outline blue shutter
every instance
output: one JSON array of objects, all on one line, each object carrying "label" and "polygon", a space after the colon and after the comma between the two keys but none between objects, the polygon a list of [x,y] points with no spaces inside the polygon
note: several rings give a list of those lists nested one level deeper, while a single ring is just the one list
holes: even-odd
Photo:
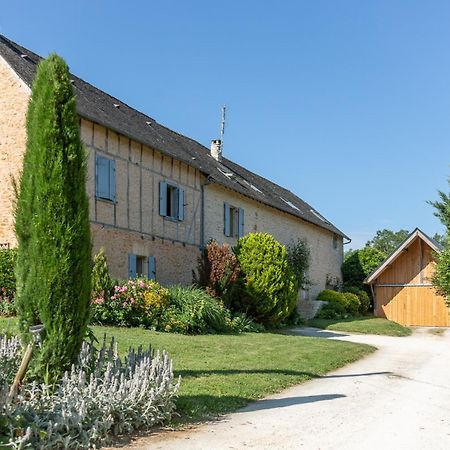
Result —
[{"label": "blue shutter", "polygon": [[159,212],[161,216],[167,216],[167,183],[164,181],[160,181],[159,186]]},{"label": "blue shutter", "polygon": [[128,276],[131,280],[131,278],[136,278],[137,274],[137,256],[133,254],[129,254],[128,257]]},{"label": "blue shutter", "polygon": [[178,219],[179,221],[183,221],[184,219],[184,206],[185,196],[185,192],[183,189],[179,188],[178,191]]},{"label": "blue shutter", "polygon": [[152,280],[156,280],[156,260],[154,256],[149,256],[148,259],[148,279]]},{"label": "blue shutter", "polygon": [[116,175],[115,160],[109,160],[109,199],[113,201],[117,200],[116,199]]},{"label": "blue shutter", "polygon": [[102,198],[108,199],[109,197],[110,184],[109,179],[110,179],[109,168],[109,160],[103,157],[96,155],[96,196]]},{"label": "blue shutter", "polygon": [[225,236],[229,236],[231,235],[230,222],[230,205],[226,203],[224,203],[224,232]]},{"label": "blue shutter", "polygon": [[239,208],[238,213],[238,238],[241,238],[244,234],[244,210],[241,208]]}]

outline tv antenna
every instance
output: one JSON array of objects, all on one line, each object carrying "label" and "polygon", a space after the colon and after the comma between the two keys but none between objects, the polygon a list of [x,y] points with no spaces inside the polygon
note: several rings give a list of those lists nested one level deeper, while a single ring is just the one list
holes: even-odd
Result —
[{"label": "tv antenna", "polygon": [[221,111],[221,118],[220,135],[220,139],[223,147],[224,136],[225,130],[226,112],[226,105],[223,105]]}]

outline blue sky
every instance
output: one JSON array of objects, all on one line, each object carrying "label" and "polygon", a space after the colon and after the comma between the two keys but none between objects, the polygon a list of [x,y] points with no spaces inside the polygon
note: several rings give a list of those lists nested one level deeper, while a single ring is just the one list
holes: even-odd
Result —
[{"label": "blue sky", "polygon": [[14,0],[1,5],[0,32],[43,56],[54,50],[65,57],[74,73],[173,129],[189,136],[208,146],[211,139],[218,137],[221,105],[226,103],[228,111],[224,151],[227,157],[288,188],[310,203],[353,239],[351,247],[361,246],[379,229],[421,228],[431,234],[444,231],[426,201],[436,199],[437,189],[448,190],[447,180],[450,171],[450,1],[343,1],[312,1],[149,1],[79,0],[72,2]]}]

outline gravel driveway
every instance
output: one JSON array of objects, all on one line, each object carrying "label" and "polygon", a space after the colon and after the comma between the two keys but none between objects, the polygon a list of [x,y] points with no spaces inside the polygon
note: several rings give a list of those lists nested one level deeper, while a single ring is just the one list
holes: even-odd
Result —
[{"label": "gravel driveway", "polygon": [[450,449],[450,330],[442,330],[419,328],[409,337],[395,337],[356,335],[335,332],[331,333],[309,329],[296,330],[297,333],[370,344],[376,346],[379,350],[366,358],[322,377],[291,388],[281,393],[253,403],[236,413],[224,416],[220,421],[199,426],[195,429],[181,432],[162,432],[137,441],[129,449],[181,449],[185,450],[246,449],[364,450],[368,449],[403,450],[446,450]]}]

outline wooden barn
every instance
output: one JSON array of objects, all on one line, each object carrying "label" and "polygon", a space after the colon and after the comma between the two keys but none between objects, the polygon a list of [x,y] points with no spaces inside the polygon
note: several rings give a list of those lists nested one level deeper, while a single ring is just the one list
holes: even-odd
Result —
[{"label": "wooden barn", "polygon": [[416,229],[409,236],[373,273],[366,278],[365,282],[371,286],[374,299],[374,312],[375,316],[387,318],[403,325],[422,326],[450,326],[450,311],[444,298],[436,294],[430,280],[434,270],[433,253],[442,250],[440,244],[433,240],[420,230]]}]

